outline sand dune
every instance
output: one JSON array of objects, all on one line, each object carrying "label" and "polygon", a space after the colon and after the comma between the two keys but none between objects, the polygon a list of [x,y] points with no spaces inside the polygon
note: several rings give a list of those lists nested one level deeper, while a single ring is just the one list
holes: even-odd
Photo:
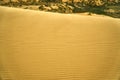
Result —
[{"label": "sand dune", "polygon": [[118,80],[120,76],[120,23],[120,19],[115,19],[110,17],[92,16],[87,16],[72,14],[63,14],[46,12],[38,11],[27,10],[14,8],[0,7],[0,76],[1,80]]}]

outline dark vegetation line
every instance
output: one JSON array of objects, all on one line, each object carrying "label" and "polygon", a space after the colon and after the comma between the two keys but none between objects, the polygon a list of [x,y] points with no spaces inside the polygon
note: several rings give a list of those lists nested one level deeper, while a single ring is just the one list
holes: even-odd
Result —
[{"label": "dark vegetation line", "polygon": [[64,0],[0,0],[0,5],[5,6],[14,7],[18,7],[26,9],[41,10],[53,12],[66,13],[78,13],[89,12],[89,16],[90,15],[93,13],[98,14],[102,14],[117,18],[120,18],[120,0],[81,0],[77,1],[75,0],[66,0],[68,1]]}]

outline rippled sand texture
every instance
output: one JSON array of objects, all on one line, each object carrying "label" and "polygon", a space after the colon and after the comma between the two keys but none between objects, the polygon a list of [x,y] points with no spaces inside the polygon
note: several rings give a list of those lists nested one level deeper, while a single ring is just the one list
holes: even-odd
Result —
[{"label": "rippled sand texture", "polygon": [[0,7],[0,70],[0,74],[1,80],[118,80],[120,71],[120,19],[116,19],[108,17],[104,17],[86,16],[71,14],[64,14],[44,12],[27,10],[19,9],[14,8]]}]

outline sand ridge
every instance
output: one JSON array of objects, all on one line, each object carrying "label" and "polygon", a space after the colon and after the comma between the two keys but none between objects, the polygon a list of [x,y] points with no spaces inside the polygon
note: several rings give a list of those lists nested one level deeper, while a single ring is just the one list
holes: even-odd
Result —
[{"label": "sand ridge", "polygon": [[[27,13],[27,12],[31,12],[31,15],[32,13],[36,13],[36,14],[47,14],[47,15],[54,15],[57,14],[57,16],[62,15],[62,16],[65,15],[65,16],[75,16],[78,17],[77,15],[79,15],[81,18],[82,16],[87,16],[87,17],[105,17],[105,18],[112,18],[107,16],[103,16],[103,15],[100,16],[100,15],[93,14],[94,16],[89,16],[89,15],[87,15],[88,13],[81,13],[82,15],[79,15],[79,14],[74,14],[74,13],[73,14],[55,13],[54,12],[45,12],[45,11],[34,11],[35,10],[21,9],[21,8],[13,8],[13,7],[3,7],[3,6],[0,6],[1,9],[1,12],[2,12],[2,9],[4,9],[4,11],[12,11],[12,12],[15,12],[18,11],[19,13],[23,13],[26,14],[27,13],[27,14],[30,14],[30,13]],[[19,12],[19,11],[22,11],[22,12]],[[11,9],[13,9],[11,10]],[[24,12],[25,12],[25,13]],[[1,14],[2,14],[2,13]],[[114,19],[114,18],[113,18]]]}]

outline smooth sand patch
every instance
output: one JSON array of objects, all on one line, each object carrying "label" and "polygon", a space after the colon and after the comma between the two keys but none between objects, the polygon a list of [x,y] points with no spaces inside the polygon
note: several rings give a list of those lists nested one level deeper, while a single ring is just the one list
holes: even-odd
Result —
[{"label": "smooth sand patch", "polygon": [[120,71],[120,19],[115,19],[110,17],[92,16],[87,16],[72,14],[63,14],[46,12],[38,11],[27,10],[14,8],[2,7],[0,7],[0,68],[1,66],[0,71],[1,71],[0,75],[2,79],[3,80],[59,80],[118,80]]}]

